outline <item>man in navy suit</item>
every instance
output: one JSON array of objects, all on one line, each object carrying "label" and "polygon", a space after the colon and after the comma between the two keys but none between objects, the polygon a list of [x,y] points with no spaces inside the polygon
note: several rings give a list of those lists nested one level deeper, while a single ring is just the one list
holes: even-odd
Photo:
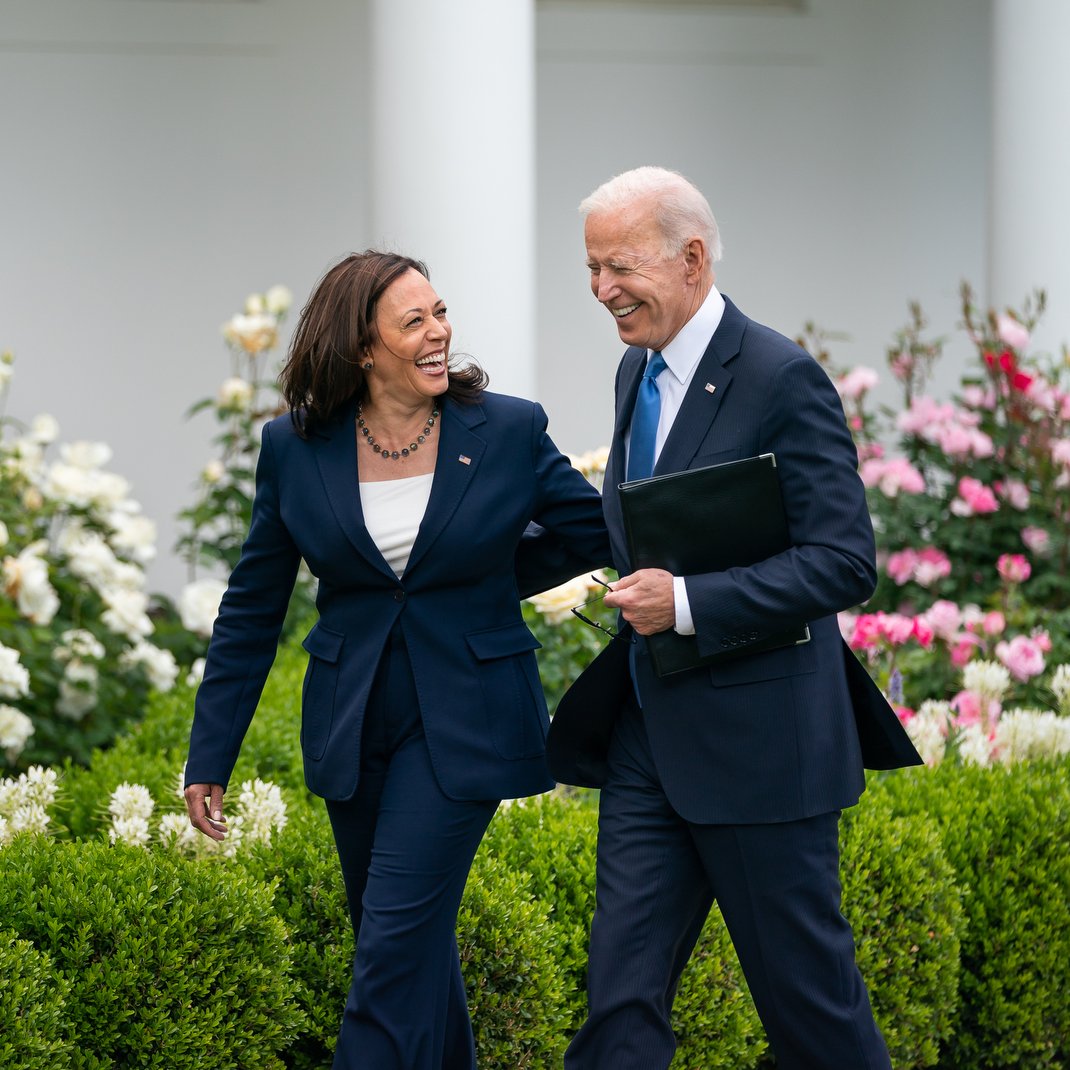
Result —
[{"label": "man in navy suit", "polygon": [[[590,944],[587,1020],[568,1048],[566,1070],[655,1070],[669,1066],[676,1046],[669,1018],[676,985],[714,900],[718,901],[780,1070],[889,1070],[889,1057],[855,961],[852,933],[840,910],[838,819],[864,790],[863,752],[870,727],[835,614],[870,597],[876,581],[874,540],[853,444],[836,391],[818,363],[791,341],[746,317],[715,288],[713,264],[721,255],[717,225],[703,195],[680,174],[645,166],[610,180],[581,203],[592,292],[612,315],[627,350],[617,371],[615,427],[605,481],[604,508],[620,578],[605,599],[627,622],[615,656],[590,667],[596,681],[576,686],[615,704],[597,779],[601,790],[596,905]],[[624,539],[618,484],[628,478],[673,472],[764,454],[775,454],[792,546],[750,567],[680,577],[652,567],[632,571]],[[809,623],[810,642],[746,655],[659,679],[653,670],[643,637],[668,629],[694,635],[701,656],[740,647],[801,621]],[[878,729],[886,735],[885,765],[913,764],[917,758],[894,717]],[[656,412],[647,443],[638,428],[645,376],[655,377]],[[553,770],[559,780],[585,781],[570,774],[568,744]],[[591,705],[574,703],[570,718],[596,717]],[[567,730],[560,710],[551,733]]]}]

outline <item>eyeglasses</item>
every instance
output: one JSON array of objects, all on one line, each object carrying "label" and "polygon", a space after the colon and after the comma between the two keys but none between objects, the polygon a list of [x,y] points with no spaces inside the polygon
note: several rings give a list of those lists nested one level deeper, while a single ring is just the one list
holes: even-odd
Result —
[{"label": "eyeglasses", "polygon": [[602,600],[605,596],[605,592],[612,591],[612,586],[593,574],[590,578],[604,588],[604,592],[578,606],[571,609],[571,613],[584,623],[606,634],[612,639],[625,638],[631,643],[636,643],[634,635],[624,636],[618,631],[590,618],[580,611],[586,607]]}]

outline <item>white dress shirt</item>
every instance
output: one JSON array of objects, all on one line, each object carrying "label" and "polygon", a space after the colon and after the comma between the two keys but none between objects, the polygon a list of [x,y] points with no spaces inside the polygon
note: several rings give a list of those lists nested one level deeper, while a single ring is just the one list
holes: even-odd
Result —
[{"label": "white dress shirt", "polygon": [[[725,305],[724,300],[714,285],[703,303],[670,343],[661,352],[667,367],[658,377],[657,382],[661,402],[659,422],[655,443],[655,465],[679,411],[698,364],[721,320]],[[675,629],[679,634],[694,635],[695,629],[683,577],[674,577]],[[647,357],[648,363],[653,351],[648,350]]]}]

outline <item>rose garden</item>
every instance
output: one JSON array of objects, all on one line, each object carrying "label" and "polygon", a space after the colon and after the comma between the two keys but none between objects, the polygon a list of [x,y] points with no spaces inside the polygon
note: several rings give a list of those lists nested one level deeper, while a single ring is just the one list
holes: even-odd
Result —
[{"label": "rose garden", "polygon": [[[144,567],[156,551],[156,533],[101,443],[63,442],[53,418],[3,416],[0,462],[0,1067],[293,1067],[329,1067],[338,1012],[349,984],[352,940],[327,818],[303,784],[297,718],[315,581],[300,577],[276,663],[230,788],[231,832],[222,849],[190,829],[179,789],[193,699],[226,571],[236,562],[248,519],[260,424],[278,409],[271,362],[291,299],[283,286],[253,296],[223,329],[231,366],[217,396],[191,406],[191,417],[215,419],[217,456],[200,472],[192,502],[179,512],[191,581],[176,601],[145,590]],[[837,384],[856,443],[878,541],[881,580],[873,599],[840,615],[844,637],[889,697],[927,763],[922,769],[870,775],[868,791],[843,822],[843,903],[858,940],[858,958],[897,1068],[1007,1070],[1070,1066],[1070,561],[1070,355],[1035,353],[1030,336],[1045,307],[1039,292],[1018,310],[980,311],[964,285],[960,324],[975,353],[951,397],[935,398],[927,389],[942,348],[917,308],[890,344],[882,367],[838,367],[827,336],[811,325],[801,340]],[[594,902],[595,793],[561,790],[499,809],[477,858],[460,915],[461,951],[481,1062],[488,1069],[553,1068],[582,1017],[586,934]],[[681,983],[675,1009],[679,1068],[746,1070],[765,1066],[766,1042],[716,910]],[[581,577],[524,605],[550,707],[600,647],[600,636],[568,612],[593,594]],[[17,400],[17,361],[4,353],[0,367],[6,414]],[[596,485],[605,465],[603,450],[573,460]],[[874,402],[881,381],[899,398],[895,405]]]}]

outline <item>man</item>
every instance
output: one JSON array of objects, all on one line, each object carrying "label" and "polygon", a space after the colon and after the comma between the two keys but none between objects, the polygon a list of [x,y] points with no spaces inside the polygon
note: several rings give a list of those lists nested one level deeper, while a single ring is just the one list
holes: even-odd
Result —
[{"label": "man", "polygon": [[[605,480],[604,507],[620,578],[605,599],[626,621],[625,631],[573,690],[584,699],[563,700],[552,729],[550,761],[557,779],[601,785],[597,894],[590,944],[587,1020],[567,1050],[565,1070],[657,1070],[668,1066],[676,1048],[669,1018],[676,985],[714,900],[718,902],[781,1070],[889,1070],[889,1058],[854,959],[853,935],[840,910],[838,818],[864,791],[863,748],[881,736],[880,766],[912,764],[919,759],[889,709],[857,680],[859,666],[842,642],[835,613],[869,598],[877,580],[873,534],[853,445],[835,389],[820,366],[796,344],[745,316],[715,288],[713,265],[722,251],[716,222],[703,195],[680,174],[645,166],[609,180],[581,203],[592,292],[612,315],[626,350],[616,376],[616,422]],[[792,547],[751,567],[684,576],[629,564],[617,484],[630,478],[672,472],[774,453]],[[701,656],[739,648],[801,620],[809,624],[810,642],[739,656],[659,679],[653,670],[643,637],[669,629],[694,636]],[[589,736],[596,705],[614,704],[594,782],[574,770],[584,761],[568,733]]]}]

